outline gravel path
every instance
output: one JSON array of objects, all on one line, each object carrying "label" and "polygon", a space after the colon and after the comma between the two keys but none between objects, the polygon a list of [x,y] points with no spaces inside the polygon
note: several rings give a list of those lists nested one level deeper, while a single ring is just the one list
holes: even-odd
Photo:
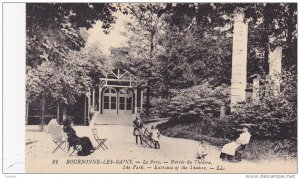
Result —
[{"label": "gravel path", "polygon": [[[62,151],[58,151],[52,155],[52,151],[55,146],[46,132],[41,133],[33,129],[39,126],[27,126],[26,138],[26,142],[29,143],[26,147],[26,172],[31,173],[149,173],[153,172],[160,173],[251,173],[293,173],[297,171],[297,161],[261,161],[253,162],[245,160],[238,163],[233,163],[219,160],[220,149],[210,146],[209,154],[205,160],[195,160],[195,154],[198,142],[191,140],[173,138],[162,136],[160,140],[161,150],[154,149],[135,144],[135,139],[132,134],[133,128],[129,125],[96,125],[99,135],[108,139],[106,143],[109,149],[104,151],[100,149],[88,156],[76,156],[76,154],[70,155]],[[94,146],[97,144],[92,135],[91,128],[84,126],[75,126],[78,136],[89,136]],[[145,165],[142,165],[144,161],[149,163]],[[80,164],[73,164],[77,162],[84,162]],[[130,167],[130,169],[125,168]]]}]

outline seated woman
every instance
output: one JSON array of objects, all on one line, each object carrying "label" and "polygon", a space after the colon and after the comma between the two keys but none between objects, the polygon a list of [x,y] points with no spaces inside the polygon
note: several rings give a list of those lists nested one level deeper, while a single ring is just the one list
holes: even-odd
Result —
[{"label": "seated woman", "polygon": [[80,145],[82,149],[76,154],[83,156],[84,156],[88,155],[94,151],[94,148],[89,138],[87,137],[79,137],[76,135],[76,131],[72,128],[72,121],[68,119],[67,119],[63,122],[64,126],[63,129],[65,133],[66,133],[68,138],[67,140],[69,144],[69,149],[73,146],[75,150],[76,145]]},{"label": "seated woman", "polygon": [[237,152],[241,149],[247,144],[249,143],[251,136],[249,132],[247,127],[243,127],[242,132],[237,140],[227,144],[223,146],[222,150],[221,151],[220,158],[223,160],[227,158],[230,161],[240,161],[240,158],[237,159],[236,156],[237,156]]}]

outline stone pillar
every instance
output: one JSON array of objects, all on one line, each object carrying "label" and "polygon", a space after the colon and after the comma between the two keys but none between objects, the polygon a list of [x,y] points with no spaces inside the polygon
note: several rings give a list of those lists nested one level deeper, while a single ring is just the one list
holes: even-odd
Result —
[{"label": "stone pillar", "polygon": [[279,95],[280,91],[280,80],[278,75],[281,74],[282,64],[281,66],[282,56],[282,49],[281,47],[277,47],[272,51],[270,51],[269,56],[269,76],[273,84],[272,87],[272,95],[276,95],[275,96]]},{"label": "stone pillar", "polygon": [[220,119],[221,119],[225,117],[225,112],[226,108],[225,104],[222,104],[220,108]]},{"label": "stone pillar", "polygon": [[232,63],[232,68],[231,89],[231,111],[235,105],[239,102],[241,101],[245,101],[246,95],[246,90],[245,92],[247,80],[247,48],[248,28],[248,24],[244,23],[244,13],[240,12],[235,13],[234,22],[233,42]]}]

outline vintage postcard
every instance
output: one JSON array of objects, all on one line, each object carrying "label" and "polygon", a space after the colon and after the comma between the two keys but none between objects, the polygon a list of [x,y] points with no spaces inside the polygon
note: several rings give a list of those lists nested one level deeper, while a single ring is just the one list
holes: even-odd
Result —
[{"label": "vintage postcard", "polygon": [[26,98],[25,153],[25,173],[218,173],[261,173],[297,174],[297,26],[297,3],[202,3],[193,3],[26,3]]}]

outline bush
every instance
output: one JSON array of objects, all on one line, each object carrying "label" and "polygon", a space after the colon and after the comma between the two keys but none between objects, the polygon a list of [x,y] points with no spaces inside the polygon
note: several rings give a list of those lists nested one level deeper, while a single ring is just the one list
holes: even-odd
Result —
[{"label": "bush", "polygon": [[226,141],[227,139],[230,140],[236,139],[239,135],[240,131],[236,130],[240,128],[240,126],[230,122],[225,119],[226,120],[221,120],[218,118],[206,117],[202,117],[197,119],[193,118],[179,119],[173,119],[166,122],[158,125],[158,128],[163,131],[169,131],[170,128],[174,128],[179,133],[183,132],[181,131],[180,131],[185,125],[184,129],[189,129],[185,132],[192,133],[193,133],[197,135],[204,135],[208,137],[219,138]]},{"label": "bush", "polygon": [[274,86],[268,79],[261,82],[265,85],[260,89],[261,97],[259,102],[251,101],[245,103],[241,103],[235,106],[234,112],[221,120],[217,116],[221,102],[228,104],[229,92],[223,87],[213,89],[206,84],[184,90],[180,90],[174,93],[174,97],[170,99],[170,104],[166,106],[165,113],[172,118],[168,121],[158,126],[162,133],[168,136],[175,137],[206,141],[213,145],[221,147],[229,141],[238,138],[240,133],[239,129],[244,125],[250,126],[251,141],[246,150],[249,159],[273,159],[278,157],[283,158],[296,158],[297,150],[297,76],[292,72],[283,72],[278,78],[281,83],[281,90],[275,95],[271,93]]},{"label": "bush", "polygon": [[161,115],[166,117],[170,117],[173,119],[190,119],[188,118],[196,119],[200,116],[209,115],[209,116],[218,117],[220,112],[220,106],[229,103],[229,87],[224,85],[216,88],[211,87],[208,83],[204,84],[187,89],[179,90],[173,90],[173,97],[168,101],[166,101],[170,103],[167,105],[161,106],[160,111]]},{"label": "bush", "polygon": [[280,97],[268,97],[270,98],[260,100],[258,103],[254,102],[244,104],[240,104],[236,106],[236,110],[229,116],[227,118],[228,121],[232,121],[236,125],[241,124],[245,124],[250,126],[250,131],[253,138],[258,139],[272,139],[276,140],[283,139],[296,139],[297,133],[296,111],[295,107],[291,103],[284,99]]},{"label": "bush", "polygon": [[265,85],[260,89],[261,99],[257,102],[253,101],[248,103],[238,104],[235,108],[234,112],[229,116],[227,120],[232,122],[236,124],[246,124],[251,126],[251,131],[253,139],[271,139],[275,140],[288,139],[296,140],[297,134],[297,90],[296,75],[291,71],[283,71],[282,74],[277,76],[277,80],[281,82],[281,89],[275,94],[270,89],[274,88],[274,85],[271,80],[267,78],[267,79],[261,82]]},{"label": "bush", "polygon": [[166,117],[168,115],[164,112],[166,111],[166,107],[169,103],[170,101],[171,100],[160,97],[152,97],[151,100],[151,106],[153,106],[153,109],[151,110],[153,114],[153,115],[157,115],[162,118]]}]

